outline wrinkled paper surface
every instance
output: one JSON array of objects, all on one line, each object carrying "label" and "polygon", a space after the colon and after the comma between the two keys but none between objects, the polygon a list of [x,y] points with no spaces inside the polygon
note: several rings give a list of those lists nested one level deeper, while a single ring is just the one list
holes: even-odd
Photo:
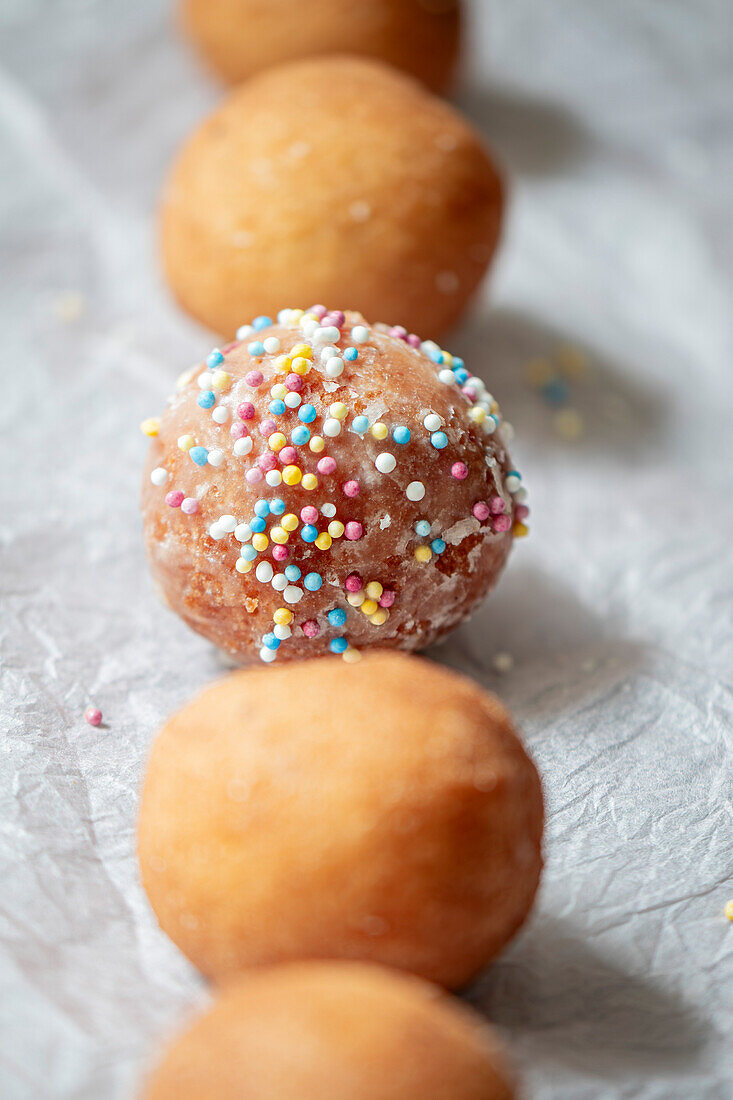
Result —
[{"label": "wrinkled paper surface", "polygon": [[[581,0],[550,6],[478,3],[462,104],[496,147],[511,178],[511,205],[501,259],[470,320],[448,344],[486,378],[518,432],[513,452],[531,493],[532,538],[517,545],[500,588],[475,618],[433,654],[498,691],[516,715],[544,777],[548,801],[547,868],[537,909],[527,929],[469,995],[505,1033],[532,1098],[723,1098],[733,1089],[730,1049],[732,927],[722,914],[731,886],[730,747],[733,673],[732,596],[733,226],[730,198],[733,158],[731,28],[725,4],[649,5]],[[138,421],[159,412],[178,372],[206,353],[213,340],[178,313],[161,284],[155,257],[153,206],[170,153],[219,93],[172,31],[166,5],[122,0],[4,0],[0,12],[0,201],[2,384],[2,737],[0,745],[0,1094],[6,1100],[129,1097],[162,1038],[208,996],[201,981],[156,926],[136,880],[134,824],[141,769],[160,720],[223,669],[220,658],[154,600],[143,557],[136,503],[144,444]],[[552,409],[526,380],[525,363],[569,343],[586,351],[589,371],[568,384],[586,434],[574,443],[557,434]],[[92,729],[81,717],[89,701],[103,709],[104,726]],[[496,654],[510,654],[514,667],[497,673]]]}]

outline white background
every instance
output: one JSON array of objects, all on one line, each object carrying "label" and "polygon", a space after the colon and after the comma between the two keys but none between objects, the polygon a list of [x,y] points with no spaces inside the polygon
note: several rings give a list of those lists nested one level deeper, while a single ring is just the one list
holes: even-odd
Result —
[{"label": "white background", "polygon": [[[467,670],[502,695],[517,716],[545,779],[549,812],[546,876],[531,924],[470,996],[504,1031],[532,1098],[721,1098],[731,1096],[731,951],[733,928],[722,914],[731,886],[730,750],[733,672],[733,487],[731,478],[733,397],[733,20],[726,0],[498,2],[477,3],[461,102],[492,143],[511,180],[511,207],[501,257],[473,315],[448,344],[487,380],[518,432],[513,454],[532,493],[532,537],[517,546],[497,594],[435,656]],[[142,554],[136,499],[145,443],[137,423],[160,409],[177,373],[208,350],[212,339],[176,312],[161,283],[155,259],[154,206],[163,172],[177,144],[219,94],[172,31],[166,4],[133,0],[2,0],[0,7],[0,333],[2,341],[2,738],[0,742],[0,1094],[5,1100],[128,1097],[161,1037],[207,995],[191,969],[157,929],[137,884],[133,845],[137,793],[146,749],[161,720],[222,668],[218,656],[153,600]],[[524,378],[526,361],[568,342],[587,350],[589,377],[571,388],[587,434],[573,445],[553,431],[553,413]],[[105,727],[93,730],[81,717],[90,700],[104,709]],[[499,651],[513,655],[514,671],[498,676],[492,662]]]}]

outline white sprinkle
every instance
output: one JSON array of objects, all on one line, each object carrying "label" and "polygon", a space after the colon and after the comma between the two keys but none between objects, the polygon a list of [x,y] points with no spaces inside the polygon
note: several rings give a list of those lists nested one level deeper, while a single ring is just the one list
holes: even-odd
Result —
[{"label": "white sprinkle", "polygon": [[225,424],[229,417],[229,409],[225,406],[219,406],[214,408],[212,415],[212,419],[219,424]]},{"label": "white sprinkle", "polygon": [[273,576],[271,583],[273,588],[279,592],[283,592],[288,585],[288,580],[284,573],[280,573]]},{"label": "white sprinkle", "polygon": [[369,339],[370,333],[368,327],[361,325],[357,325],[351,329],[351,337],[354,342],[358,344],[363,344]]},{"label": "white sprinkle", "polygon": [[423,420],[423,425],[428,431],[433,432],[438,431],[441,427],[443,422],[440,416],[435,413],[428,413]]},{"label": "white sprinkle", "polygon": [[337,378],[344,372],[344,361],[339,357],[336,356],[329,359],[326,364],[325,369],[326,375],[330,378]]},{"label": "white sprinkle", "polygon": [[153,485],[160,487],[166,484],[169,476],[167,471],[162,467],[157,467],[151,472],[150,479]]},{"label": "white sprinkle", "polygon": [[242,543],[248,542],[253,534],[248,523],[243,523],[236,526],[233,533],[236,540]]},{"label": "white sprinkle", "polygon": [[299,407],[302,401],[300,394],[294,391],[289,391],[284,398],[284,404],[289,408],[293,409]]},{"label": "white sprinkle", "polygon": [[292,633],[290,626],[286,625],[274,624],[272,633],[273,632],[276,638],[280,640],[286,640],[291,637]]},{"label": "white sprinkle", "polygon": [[218,526],[226,533],[233,533],[237,527],[237,522],[235,516],[229,514],[220,515],[218,522]]},{"label": "white sprinkle", "polygon": [[197,382],[200,389],[205,390],[210,390],[213,378],[212,372],[205,371],[198,375]]},{"label": "white sprinkle", "polygon": [[275,469],[267,472],[265,476],[266,483],[271,487],[278,487],[282,482],[282,475],[280,471]]},{"label": "white sprinkle", "polygon": [[496,419],[493,415],[488,415],[483,422],[482,427],[486,434],[493,434],[496,430],[498,423]]},{"label": "white sprinkle", "polygon": [[233,447],[234,454],[241,457],[249,454],[253,446],[253,442],[251,437],[247,436],[236,440]]},{"label": "white sprinkle", "polygon": [[427,340],[422,342],[420,346],[420,350],[426,354],[430,355],[430,352],[440,352],[441,350],[435,342],[431,340]]},{"label": "white sprinkle", "polygon": [[281,345],[280,339],[274,336],[270,336],[263,341],[263,345],[267,354],[275,354],[280,351]]},{"label": "white sprinkle", "polygon": [[338,340],[340,336],[340,332],[338,328],[334,326],[325,326],[316,330],[313,335],[314,341],[321,344],[330,344]]},{"label": "white sprinkle", "polygon": [[524,502],[527,498],[528,494],[526,489],[521,488],[513,494],[515,499],[515,503],[520,503]]},{"label": "white sprinkle", "polygon": [[337,418],[329,417],[323,422],[322,432],[324,436],[331,438],[337,437],[341,431],[341,423]]},{"label": "white sprinkle", "polygon": [[251,562],[247,561],[240,557],[235,563],[235,570],[243,574],[249,572],[251,569]]},{"label": "white sprinkle", "polygon": [[505,478],[505,487],[509,493],[514,493],[521,488],[521,479],[518,475],[510,474]]},{"label": "white sprinkle", "polygon": [[248,338],[252,334],[253,330],[252,326],[247,324],[242,326],[237,330],[236,334],[236,338],[238,341],[242,341]]},{"label": "white sprinkle", "polygon": [[301,329],[304,335],[308,338],[312,337],[315,332],[320,328],[319,322],[314,319],[301,320]]},{"label": "white sprinkle", "polygon": [[213,467],[217,467],[221,466],[224,460],[224,453],[221,449],[216,449],[208,452],[207,462]]},{"label": "white sprinkle", "polygon": [[413,481],[407,486],[406,493],[407,498],[412,501],[417,501],[422,500],[425,495],[425,485],[420,481]]},{"label": "white sprinkle", "polygon": [[455,380],[453,372],[449,369],[443,369],[439,371],[438,376],[439,381],[444,384],[450,384]]},{"label": "white sprinkle", "polygon": [[336,514],[337,509],[334,504],[330,503],[325,503],[320,509],[322,514],[328,518],[333,518]]},{"label": "white sprinkle", "polygon": [[268,583],[271,581],[273,574],[273,566],[267,561],[262,561],[258,563],[255,571],[255,575],[258,581],[264,583]]},{"label": "white sprinkle", "polygon": [[325,364],[332,357],[341,354],[337,346],[332,345],[328,345],[320,350],[320,361]]},{"label": "white sprinkle", "polygon": [[292,604],[298,603],[301,599],[303,595],[303,590],[293,585],[288,585],[283,592],[283,597],[286,602]]},{"label": "white sprinkle", "polygon": [[[292,309],[283,309],[278,312],[277,317],[278,322],[282,324],[288,324],[290,320],[292,312]],[[239,333],[237,333],[238,339],[239,337]]]},{"label": "white sprinkle", "polygon": [[393,471],[397,465],[396,458],[390,452],[383,452],[379,454],[375,460],[375,467],[382,473],[389,473]]},{"label": "white sprinkle", "polygon": [[224,536],[225,532],[220,526],[217,522],[216,522],[211,525],[209,529],[209,533],[210,537],[217,541],[221,540]]},{"label": "white sprinkle", "polygon": [[277,652],[264,646],[259,650],[259,655],[262,661],[266,663],[272,663],[276,658]]}]

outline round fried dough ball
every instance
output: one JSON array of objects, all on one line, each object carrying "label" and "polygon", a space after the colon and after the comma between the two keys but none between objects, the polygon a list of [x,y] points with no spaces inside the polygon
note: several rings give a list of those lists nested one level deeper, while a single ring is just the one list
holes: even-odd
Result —
[{"label": "round fried dough ball", "polygon": [[333,659],[294,663],[273,670],[238,671],[206,691],[165,724],[153,747],[143,791],[139,825],[139,853],[143,884],[162,928],[203,973],[219,981],[249,967],[308,958],[348,958],[374,961],[408,971],[450,988],[461,988],[499,952],[525,919],[533,900],[541,871],[542,799],[539,777],[501,704],[462,676],[408,655],[371,653],[352,666]]},{"label": "round fried dough ball", "polygon": [[489,263],[498,238],[502,206],[501,182],[475,131],[453,109],[424,91],[416,82],[381,64],[353,58],[330,58],[290,63],[264,73],[237,89],[187,140],[174,165],[163,196],[160,224],[163,265],[171,288],[183,307],[210,328],[229,338],[248,316],[273,313],[283,302],[340,301],[350,308],[435,338],[459,318]]},{"label": "round fried dough ball", "polygon": [[350,0],[346,5],[343,0],[304,0],[181,0],[181,20],[186,33],[212,69],[228,82],[237,83],[277,64],[308,57],[339,54],[349,54],[376,59],[409,73],[438,93],[451,83],[459,51],[460,37],[460,6],[458,0]]},{"label": "round fried dough ball", "polygon": [[281,661],[340,652],[349,661],[361,647],[423,648],[467,616],[497,580],[514,537],[526,532],[521,476],[511,466],[499,409],[481,381],[470,376],[460,360],[398,329],[366,325],[361,315],[283,310],[276,324],[264,316],[240,331],[240,343],[211,353],[205,363],[189,371],[161,420],[145,421],[143,429],[154,432],[144,478],[142,508],[148,557],[157,585],[172,610],[240,663]]},{"label": "round fried dough ball", "polygon": [[378,967],[348,962],[310,962],[268,969],[239,979],[218,996],[213,1006],[170,1045],[144,1091],[145,1100],[369,1100],[512,1100],[516,1092],[495,1037],[480,1016],[427,983]]}]

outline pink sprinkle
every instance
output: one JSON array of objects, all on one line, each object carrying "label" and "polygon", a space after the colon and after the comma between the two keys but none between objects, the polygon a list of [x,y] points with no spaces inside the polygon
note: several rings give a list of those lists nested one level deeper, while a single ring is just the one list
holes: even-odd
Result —
[{"label": "pink sprinkle", "polygon": [[493,524],[494,531],[501,532],[508,530],[511,525],[511,520],[510,516],[506,514],[502,514],[495,517]]},{"label": "pink sprinkle", "polygon": [[257,370],[251,370],[245,374],[245,382],[251,388],[255,389],[261,385],[263,381],[263,375],[261,371]]},{"label": "pink sprinkle", "polygon": [[419,348],[421,343],[420,337],[415,334],[409,334],[406,341],[412,348]]},{"label": "pink sprinkle", "polygon": [[360,591],[363,585],[363,581],[359,574],[353,573],[347,576],[345,583],[346,590],[353,593]]},{"label": "pink sprinkle", "polygon": [[393,326],[389,331],[390,336],[401,340],[406,341],[408,336],[407,330],[402,326]]},{"label": "pink sprinkle", "polygon": [[381,607],[388,608],[394,604],[396,598],[396,594],[394,591],[386,589],[383,592],[378,602]]},{"label": "pink sprinkle", "polygon": [[249,435],[249,431],[246,425],[240,421],[233,424],[230,429],[230,434],[232,438],[236,440]]},{"label": "pink sprinkle", "polygon": [[516,506],[515,511],[516,518],[519,520],[523,520],[527,518],[530,514],[530,510],[528,506],[521,504]]},{"label": "pink sprinkle", "polygon": [[303,523],[312,525],[317,523],[319,516],[318,510],[313,505],[307,505],[301,509],[300,516]]},{"label": "pink sprinkle", "polygon": [[181,504],[181,510],[184,514],[193,515],[199,511],[199,502],[197,498],[193,497],[185,497]]},{"label": "pink sprinkle", "polygon": [[251,420],[255,415],[255,406],[250,402],[243,402],[238,406],[237,411],[238,416],[243,420]]},{"label": "pink sprinkle", "polygon": [[84,712],[84,718],[91,726],[99,726],[102,720],[102,711],[93,706],[88,706]]},{"label": "pink sprinkle", "polygon": [[272,555],[275,560],[280,561],[286,560],[289,556],[289,551],[287,547],[280,544],[275,544],[272,549]]},{"label": "pink sprinkle", "polygon": [[473,507],[472,511],[475,518],[482,522],[488,518],[490,514],[489,506],[484,502],[477,502]]},{"label": "pink sprinkle", "polygon": [[495,496],[490,500],[489,504],[490,510],[493,515],[501,515],[505,510],[505,503],[502,498]]},{"label": "pink sprinkle", "polygon": [[268,437],[277,430],[277,424],[273,419],[269,419],[262,420],[259,426],[259,430],[261,435]]},{"label": "pink sprinkle", "polygon": [[327,314],[327,309],[325,305],[320,304],[316,304],[305,312],[312,313],[319,321]]},{"label": "pink sprinkle", "polygon": [[346,496],[351,498],[355,497],[359,494],[360,488],[359,482],[355,480],[348,480],[343,486],[343,491]]},{"label": "pink sprinkle", "polygon": [[474,387],[468,384],[463,387],[462,391],[467,398],[472,401],[475,401],[477,396],[477,392]]},{"label": "pink sprinkle", "polygon": [[277,457],[272,451],[266,451],[257,458],[257,465],[264,474],[273,470],[277,467]]},{"label": "pink sprinkle", "polygon": [[458,480],[462,480],[466,478],[468,471],[467,466],[462,462],[458,461],[453,464],[451,468],[451,473],[452,477]]},{"label": "pink sprinkle", "polygon": [[332,474],[336,469],[336,461],[331,457],[325,456],[319,460],[317,464],[317,468],[318,472],[325,475]]},{"label": "pink sprinkle", "polygon": [[296,374],[292,373],[286,377],[284,384],[289,391],[300,392],[303,387],[303,378]]},{"label": "pink sprinkle", "polygon": [[223,355],[225,355],[239,345],[236,341],[235,341],[228,344],[224,347],[220,349]]},{"label": "pink sprinkle", "polygon": [[296,448],[289,446],[285,446],[278,452],[278,459],[283,466],[295,464],[297,462],[298,456]]},{"label": "pink sprinkle", "polygon": [[323,327],[332,326],[341,329],[345,322],[345,314],[341,310],[331,311],[321,321]]},{"label": "pink sprinkle", "polygon": [[319,624],[314,620],[306,620],[302,625],[302,630],[306,637],[311,638],[317,637],[320,632]]},{"label": "pink sprinkle", "polygon": [[245,476],[246,479],[249,484],[256,484],[262,481],[264,476],[261,469],[257,466],[254,466],[247,470]]},{"label": "pink sprinkle", "polygon": [[179,508],[184,499],[184,493],[179,490],[174,490],[167,493],[165,497],[165,503],[172,508]]},{"label": "pink sprinkle", "polygon": [[350,521],[346,523],[344,533],[347,540],[354,541],[359,540],[362,536],[363,532],[363,528],[362,524],[356,521]]}]

